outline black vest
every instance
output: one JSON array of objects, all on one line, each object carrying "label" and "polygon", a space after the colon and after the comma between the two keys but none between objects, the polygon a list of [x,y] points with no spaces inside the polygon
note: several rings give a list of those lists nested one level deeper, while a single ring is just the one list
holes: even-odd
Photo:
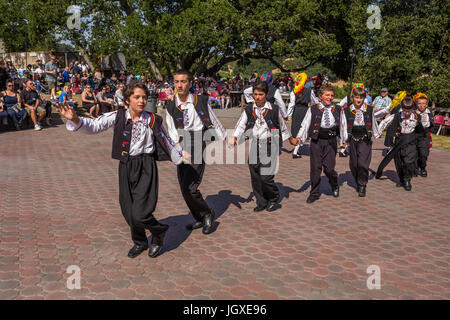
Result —
[{"label": "black vest", "polygon": [[[203,123],[203,130],[209,129],[209,128],[213,127],[210,117],[208,106],[208,96],[200,95],[193,95],[194,99],[194,107],[198,115],[201,119]],[[172,116],[176,129],[184,129],[183,114],[183,110],[179,106],[175,106],[175,97],[173,100],[168,102],[166,107],[168,112]]]},{"label": "black vest", "polygon": [[[270,130],[277,129],[279,134],[279,150],[281,150],[283,139],[282,141],[282,136],[280,128],[279,117],[279,106],[275,104],[270,102],[272,109],[267,109],[264,115],[264,119],[269,129]],[[250,130],[252,130],[257,120],[257,117],[253,109],[253,103],[249,103],[244,110],[247,117],[247,121],[245,129],[246,134]]]},{"label": "black vest", "polygon": [[[401,130],[401,124],[402,120],[401,115],[402,113],[398,111],[394,116],[394,119],[391,125],[393,125],[396,131],[396,136],[398,136],[402,135]],[[414,115],[418,123],[417,124],[414,132],[412,133],[419,131],[424,131],[424,129],[417,114],[418,113],[413,112]]]},{"label": "black vest", "polygon": [[[124,163],[128,162],[129,152],[132,134],[132,123],[131,118],[128,122],[126,119],[126,109],[121,109],[117,111],[114,127],[114,132],[112,146],[112,158],[119,160]],[[170,154],[167,147],[167,143],[164,137],[164,133],[161,128],[163,120],[161,117],[153,113],[150,113],[149,121],[149,125],[153,133],[155,149],[154,155],[156,159],[160,161],[170,160]]]},{"label": "black vest", "polygon": [[[319,134],[323,112],[319,108],[319,104],[311,106],[311,121],[308,134],[312,140],[316,140],[319,138]],[[336,136],[340,136],[339,129],[341,109],[339,105],[333,105],[332,114],[335,120],[335,127],[329,128],[336,132]]]},{"label": "black vest", "polygon": [[[365,133],[364,131],[362,134],[357,134],[360,132],[355,132],[355,136],[356,138],[360,138],[366,134],[367,134],[368,141],[369,140],[370,140],[373,134],[372,124],[373,114],[373,108],[370,106],[366,106],[366,112],[363,112]],[[352,112],[350,107],[345,108],[344,110],[347,122],[347,131],[349,136],[352,136],[353,132],[355,118],[355,114]]]},{"label": "black vest", "polygon": [[306,108],[308,107],[310,102],[311,102],[311,92],[312,88],[310,87],[311,88],[306,88],[299,93],[295,95],[295,103],[294,108],[304,107]]}]

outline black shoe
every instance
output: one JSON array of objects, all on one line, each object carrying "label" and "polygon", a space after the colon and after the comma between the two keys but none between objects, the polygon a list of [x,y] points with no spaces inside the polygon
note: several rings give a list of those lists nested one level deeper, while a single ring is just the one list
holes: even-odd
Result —
[{"label": "black shoe", "polygon": [[134,245],[130,250],[128,254],[129,259],[130,258],[134,258],[141,254],[144,251],[148,249],[148,246],[144,245]]},{"label": "black shoe", "polygon": [[299,154],[293,154],[292,157],[294,159],[300,158],[303,157]]},{"label": "black shoe", "polygon": [[278,203],[276,202],[272,202],[272,201],[268,203],[266,210],[270,212],[275,211],[277,207]]},{"label": "black shoe", "polygon": [[337,187],[333,189],[333,196],[335,197],[339,197],[339,187]]},{"label": "black shoe", "polygon": [[196,222],[189,226],[188,229],[193,230],[198,229],[203,227],[203,222],[201,221],[196,221]]},{"label": "black shoe", "polygon": [[423,170],[419,171],[419,175],[422,177],[427,177],[427,173],[426,169],[421,169]]},{"label": "black shoe", "polygon": [[167,230],[159,234],[155,236],[156,235],[152,235],[152,239],[148,254],[150,258],[155,258],[158,256],[162,249],[163,245],[163,241]]},{"label": "black shoe", "polygon": [[202,229],[203,234],[209,234],[213,232],[214,232],[214,223],[215,215],[212,209],[211,212],[205,215],[203,219],[203,231]]},{"label": "black shoe", "polygon": [[259,206],[259,205],[252,210],[255,212],[259,212],[264,210],[268,207],[266,206]]},{"label": "black shoe", "polygon": [[366,195],[366,186],[359,186],[359,190],[358,193],[359,197],[365,197]]},{"label": "black shoe", "polygon": [[313,203],[315,201],[319,199],[320,198],[312,195],[308,195],[310,196],[308,197],[306,202],[309,203]]},{"label": "black shoe", "polygon": [[403,187],[404,186],[404,182],[398,182],[396,185],[396,187]]},{"label": "black shoe", "polygon": [[404,189],[407,191],[411,191],[412,187],[410,180],[407,180],[403,185]]}]

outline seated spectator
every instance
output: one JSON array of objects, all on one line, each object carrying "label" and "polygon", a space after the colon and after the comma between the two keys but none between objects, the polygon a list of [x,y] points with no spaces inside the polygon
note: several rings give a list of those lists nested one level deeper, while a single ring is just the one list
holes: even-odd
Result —
[{"label": "seated spectator", "polygon": [[78,109],[78,103],[71,99],[71,91],[69,85],[65,85],[63,88],[63,90],[59,97],[58,102],[61,103],[66,103],[70,106],[74,108],[75,111],[79,110]]},{"label": "seated spectator", "polygon": [[374,99],[373,104],[373,108],[374,108],[373,112],[375,113],[379,111],[384,110],[390,106],[392,102],[391,98],[388,95],[388,89],[386,88],[382,88],[381,91],[380,96],[378,96]]},{"label": "seated spectator", "polygon": [[[23,107],[25,108],[29,116],[30,115],[32,120],[34,124],[34,129],[37,131],[42,130],[41,120],[45,118],[48,112],[47,112],[46,108],[42,106],[42,102],[38,93],[34,89],[36,85],[32,80],[27,80],[25,84],[25,89],[21,93],[20,99]],[[47,116],[47,124],[50,125],[49,119]]]},{"label": "seated spectator", "polygon": [[282,79],[279,84],[278,90],[279,88],[280,93],[284,93],[288,91],[288,90],[286,86],[284,81]]},{"label": "seated spectator", "polygon": [[100,106],[100,114],[104,114],[108,112],[112,111],[113,105],[113,103],[109,100],[108,100],[106,96],[105,96],[107,92],[107,86],[103,86],[101,89],[101,90],[97,95],[96,97],[98,102]]},{"label": "seated spectator", "polygon": [[114,110],[118,110],[118,108],[117,101],[116,101],[114,93],[113,93],[110,85],[109,85],[107,86],[106,87],[106,93],[104,94],[104,98],[111,103],[112,109]]},{"label": "seated spectator", "polygon": [[7,87],[6,91],[2,92],[3,100],[4,103],[3,110],[6,111],[9,116],[12,120],[16,130],[20,130],[24,119],[26,118],[27,113],[25,109],[21,107],[20,95],[13,91],[14,85],[12,81],[7,81]]},{"label": "seated spectator", "polygon": [[118,89],[115,93],[115,97],[118,108],[119,109],[123,108],[125,107],[124,98],[124,94],[123,96],[124,90],[124,86],[123,84],[119,84]]},{"label": "seated spectator", "polygon": [[[82,107],[86,109],[90,114],[90,118],[94,119],[99,116],[99,105],[96,97],[92,90],[92,88],[90,84],[89,84],[85,86],[84,90],[81,95],[82,101]],[[94,110],[95,112],[95,117],[94,114]]]},{"label": "seated spectator", "polygon": [[369,88],[365,88],[366,98],[367,101],[369,105],[372,105],[372,97],[370,95],[370,90]]},{"label": "seated spectator", "polygon": [[202,95],[203,93],[203,88],[201,83],[197,82],[196,81],[194,88],[194,94],[198,95]]},{"label": "seated spectator", "polygon": [[227,109],[229,105],[231,100],[230,97],[230,91],[229,87],[227,83],[226,84],[225,82],[220,91],[220,97],[222,108]]}]

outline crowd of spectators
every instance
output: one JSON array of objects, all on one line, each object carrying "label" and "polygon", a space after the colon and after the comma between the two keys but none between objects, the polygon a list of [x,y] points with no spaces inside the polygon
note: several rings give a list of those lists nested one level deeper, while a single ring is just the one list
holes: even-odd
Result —
[{"label": "crowd of spectators", "polygon": [[[64,68],[60,67],[60,63],[55,56],[51,56],[50,61],[45,64],[40,60],[28,65],[25,70],[17,70],[11,62],[0,61],[0,124],[6,124],[9,117],[16,129],[20,130],[26,117],[29,116],[36,130],[40,130],[46,126],[53,126],[50,119],[52,103],[67,103],[76,110],[82,107],[94,119],[104,113],[125,107],[123,92],[127,84],[134,79],[146,84],[152,96],[159,106],[164,108],[167,102],[175,97],[173,79],[169,78],[163,81],[154,80],[149,74],[141,73],[134,74],[124,71],[116,73],[92,70],[86,62],[74,60]],[[200,95],[208,95],[212,108],[219,108],[226,109],[231,107],[242,106],[244,102],[242,98],[243,91],[252,86],[261,76],[255,72],[245,80],[239,73],[231,78],[225,78],[203,74],[197,75],[194,79],[191,92]],[[279,74],[273,78],[272,84],[279,89],[281,94],[290,93],[294,86],[292,77],[288,74]],[[375,109],[384,108],[390,104],[387,88],[383,88],[380,95],[373,102]],[[324,72],[311,78],[311,85],[317,89],[328,82],[328,75]],[[74,99],[74,95],[80,95],[80,104]],[[44,99],[42,94],[49,94],[49,100]],[[367,98],[372,104],[372,99],[367,91]]]}]

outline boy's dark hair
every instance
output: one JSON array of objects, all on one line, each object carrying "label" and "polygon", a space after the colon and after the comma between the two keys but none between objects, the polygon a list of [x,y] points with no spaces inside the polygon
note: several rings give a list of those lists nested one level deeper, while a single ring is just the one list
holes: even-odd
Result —
[{"label": "boy's dark hair", "polygon": [[188,79],[189,82],[193,80],[193,76],[191,72],[185,69],[180,69],[176,71],[175,71],[173,75],[173,76],[178,75],[187,75]]},{"label": "boy's dark hair", "polygon": [[410,110],[411,109],[414,107],[414,103],[413,99],[409,96],[406,96],[401,103],[402,109]]},{"label": "boy's dark hair", "polygon": [[319,97],[323,95],[323,93],[327,91],[332,91],[334,95],[335,94],[335,90],[334,87],[328,84],[324,84],[326,85],[321,86],[319,90]]},{"label": "boy's dark hair", "polygon": [[126,102],[129,101],[129,100],[131,96],[137,88],[144,90],[145,93],[147,97],[151,94],[150,93],[149,90],[145,84],[143,84],[136,80],[132,80],[129,85],[127,85],[125,89],[123,94],[125,103]]},{"label": "boy's dark hair", "polygon": [[260,80],[259,79],[253,87],[253,91],[257,90],[260,91],[264,92],[267,96],[269,90],[268,85],[265,81]]},{"label": "boy's dark hair", "polygon": [[360,97],[364,97],[365,99],[366,95],[364,88],[360,87],[356,87],[353,91],[352,93],[352,97],[358,96]]}]

